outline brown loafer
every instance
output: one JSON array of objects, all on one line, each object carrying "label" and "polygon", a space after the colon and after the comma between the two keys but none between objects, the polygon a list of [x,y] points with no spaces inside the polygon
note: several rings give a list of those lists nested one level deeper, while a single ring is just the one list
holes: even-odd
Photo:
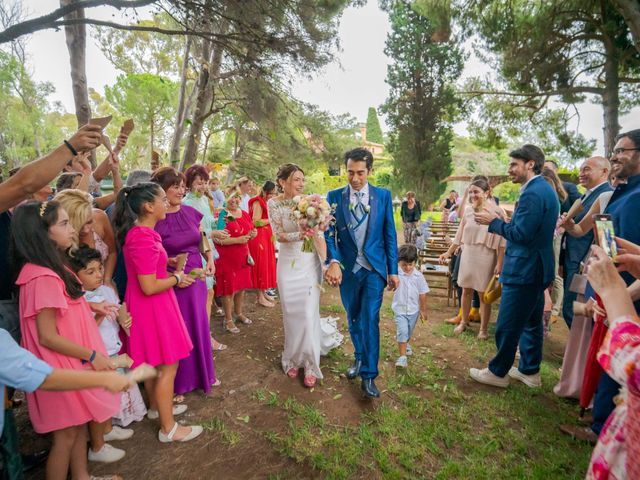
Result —
[{"label": "brown loafer", "polygon": [[586,426],[572,425],[564,424],[559,427],[562,432],[569,435],[574,439],[587,442],[594,446],[598,442],[598,437],[593,431],[590,427]]}]

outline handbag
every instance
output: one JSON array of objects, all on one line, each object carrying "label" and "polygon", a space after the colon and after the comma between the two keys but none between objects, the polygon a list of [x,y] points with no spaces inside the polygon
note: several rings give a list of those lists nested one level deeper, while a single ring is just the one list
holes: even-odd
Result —
[{"label": "handbag", "polygon": [[253,258],[250,253],[247,255],[246,261],[249,266],[254,266],[255,264],[255,262]]},{"label": "handbag", "polygon": [[211,246],[207,237],[204,231],[202,231],[200,240],[199,245],[199,250],[202,255],[205,256],[212,250]]},{"label": "handbag", "polygon": [[483,298],[483,303],[490,305],[500,298],[501,294],[501,284],[496,276],[492,276],[490,281],[484,293]]}]

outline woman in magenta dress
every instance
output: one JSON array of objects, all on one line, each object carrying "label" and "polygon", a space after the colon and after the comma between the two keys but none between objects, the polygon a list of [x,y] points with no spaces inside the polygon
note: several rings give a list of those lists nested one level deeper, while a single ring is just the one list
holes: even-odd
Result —
[{"label": "woman in magenta dress", "polygon": [[254,262],[249,252],[248,242],[258,234],[248,214],[240,209],[241,191],[234,188],[229,193],[226,208],[220,212],[218,223],[218,230],[226,229],[230,236],[225,239],[215,239],[220,257],[216,262],[216,297],[222,297],[224,313],[224,329],[232,333],[240,332],[234,321],[238,321],[246,325],[253,323],[243,313],[244,290],[252,288],[251,268]]},{"label": "woman in magenta dress", "polygon": [[[21,269],[16,282],[20,289],[20,320],[22,335],[22,345],[36,356],[55,368],[82,370],[89,368],[96,370],[114,370],[114,365],[108,357],[96,323],[84,297],[81,284],[65,263],[64,251],[71,247],[75,233],[65,210],[56,202],[31,202],[18,207],[14,212],[12,224],[12,243],[16,264]],[[110,420],[119,410],[120,394],[114,394],[100,388],[90,390],[58,392],[38,390],[26,395],[30,418],[36,432],[41,433],[53,432],[53,443],[46,466],[46,477],[53,479],[67,478],[69,468],[73,478],[88,478],[87,463],[87,424],[92,421],[99,425]],[[112,448],[105,443],[102,448]]]},{"label": "woman in magenta dress", "polygon": [[249,212],[257,231],[257,236],[248,242],[249,249],[255,264],[252,269],[252,276],[253,288],[258,290],[258,304],[267,307],[275,307],[272,299],[266,292],[277,287],[276,270],[276,262],[274,240],[268,213],[267,201],[275,195],[275,182],[267,181],[263,186],[259,195],[249,200]]},{"label": "woman in magenta dress", "polygon": [[[211,387],[220,383],[216,378],[213,359],[210,327],[207,312],[207,288],[204,275],[213,276],[215,269],[211,250],[207,254],[206,267],[203,272],[194,277],[194,283],[186,288],[174,288],[175,294],[193,346],[189,356],[180,361],[174,384],[174,391],[178,396],[200,388],[207,394],[211,391]],[[163,245],[169,257],[173,258],[182,253],[188,253],[185,273],[189,274],[195,269],[202,271],[202,259],[199,247],[201,236],[200,223],[203,215],[191,206],[181,205],[185,190],[183,175],[171,167],[163,167],[155,171],[151,179],[160,185],[167,195],[168,209],[166,217],[155,225],[155,229],[161,236]]]},{"label": "woman in magenta dress", "polygon": [[167,270],[168,256],[162,245],[161,236],[153,229],[157,223],[165,218],[167,209],[167,197],[161,187],[154,183],[141,183],[131,187],[125,187],[118,194],[114,219],[117,240],[123,253],[128,279],[125,300],[132,318],[129,341],[129,354],[133,360],[134,367],[144,362],[156,367],[161,374],[158,378],[144,382],[150,404],[148,417],[160,419],[159,440],[164,443],[191,440],[202,433],[202,426],[180,426],[174,419],[174,414],[182,413],[187,409],[185,404],[173,406],[173,388],[179,361],[187,357],[193,347],[176,299],[173,287],[187,288],[195,281],[182,271],[169,274]]}]

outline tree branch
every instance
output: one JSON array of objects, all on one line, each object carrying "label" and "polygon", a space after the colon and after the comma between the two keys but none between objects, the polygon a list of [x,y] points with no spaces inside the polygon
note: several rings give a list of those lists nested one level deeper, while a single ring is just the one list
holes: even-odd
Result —
[{"label": "tree branch", "polygon": [[76,11],[83,9],[101,6],[109,6],[120,9],[123,8],[136,8],[152,4],[159,0],[81,0],[61,7],[46,15],[18,23],[7,28],[0,33],[0,44],[9,42],[14,40],[21,36],[45,29],[53,27],[56,20]]},{"label": "tree branch", "polygon": [[463,91],[457,92],[462,95],[493,95],[518,96],[534,98],[537,97],[556,96],[571,93],[589,93],[598,95],[602,95],[604,93],[604,89],[595,87],[582,86],[578,87],[574,87],[549,91],[539,92],[524,93],[504,91],[478,90]]}]

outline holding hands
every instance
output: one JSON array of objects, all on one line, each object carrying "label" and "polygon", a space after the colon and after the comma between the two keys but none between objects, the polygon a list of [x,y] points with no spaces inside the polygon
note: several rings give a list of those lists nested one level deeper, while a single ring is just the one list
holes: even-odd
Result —
[{"label": "holding hands", "polygon": [[342,271],[339,262],[332,262],[329,266],[324,275],[325,279],[329,285],[335,287],[340,285],[342,281]]}]

